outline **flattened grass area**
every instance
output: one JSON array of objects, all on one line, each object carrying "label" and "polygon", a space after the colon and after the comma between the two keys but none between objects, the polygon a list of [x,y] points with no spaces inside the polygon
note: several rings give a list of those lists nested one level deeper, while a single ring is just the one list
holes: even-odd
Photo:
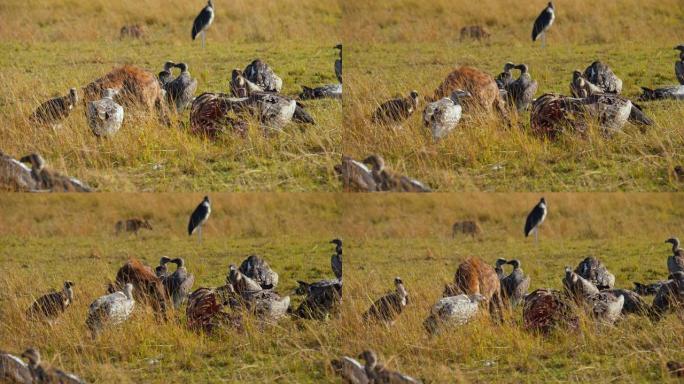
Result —
[{"label": "flattened grass area", "polygon": [[[228,133],[216,141],[197,137],[188,131],[189,110],[173,118],[172,127],[160,124],[155,117],[127,111],[122,128],[114,138],[100,141],[89,131],[81,102],[59,130],[32,126],[27,119],[38,104],[52,97],[65,94],[70,87],[80,88],[119,65],[134,64],[157,74],[166,60],[185,61],[199,83],[196,95],[206,92],[230,92],[228,85],[232,68],[243,68],[255,58],[261,58],[283,78],[283,95],[298,96],[302,85],[315,86],[337,82],[333,68],[338,40],[335,33],[340,13],[336,3],[309,4],[284,0],[276,4],[269,2],[216,2],[217,17],[207,36],[207,48],[202,50],[198,41],[192,42],[189,37],[193,18],[205,3],[172,5],[160,1],[140,2],[45,3],[34,8],[23,2],[11,2],[0,7],[0,16],[15,27],[0,28],[3,73],[0,78],[6,88],[0,97],[0,150],[15,157],[31,152],[40,152],[51,168],[82,179],[100,191],[315,191],[336,189],[332,165],[338,160],[341,137],[341,102],[337,100],[317,100],[303,102],[317,124],[312,127],[290,123],[282,133],[265,137],[257,124],[252,124],[247,139]],[[135,23],[145,26],[146,36],[143,40],[118,39],[120,26]]]},{"label": "flattened grass area", "polygon": [[[599,257],[616,276],[616,286],[630,289],[633,281],[655,281],[666,277],[666,258],[671,252],[663,240],[678,233],[684,208],[677,194],[546,194],[550,214],[542,229],[539,246],[521,236],[525,215],[540,196],[533,194],[472,194],[436,194],[431,196],[312,194],[212,194],[214,210],[204,233],[203,245],[184,234],[187,216],[201,198],[200,194],[102,194],[94,196],[36,196],[8,195],[0,203],[0,265],[7,273],[0,281],[0,350],[19,351],[31,344],[43,350],[47,362],[78,373],[89,381],[112,382],[337,382],[327,362],[342,354],[354,356],[366,348],[376,349],[385,365],[430,382],[672,382],[664,367],[667,360],[684,360],[682,318],[672,313],[657,324],[631,316],[614,327],[597,327],[586,318],[577,334],[559,331],[545,338],[521,330],[521,310],[517,308],[503,326],[492,325],[484,316],[467,325],[430,339],[421,324],[460,262],[468,256],[478,256],[491,263],[498,257],[521,259],[523,269],[532,277],[531,289],[546,287],[560,289],[564,265],[574,266],[587,255]],[[281,320],[277,326],[261,328],[249,320],[246,332],[228,331],[211,336],[197,335],[187,330],[182,310],[177,322],[158,324],[147,310],[137,311],[128,324],[109,330],[95,342],[88,337],[84,323],[88,304],[104,292],[105,286],[128,256],[138,257],[153,265],[161,255],[185,257],[188,269],[196,276],[195,287],[221,285],[229,263],[237,263],[253,252],[264,256],[280,275],[279,293],[290,294],[298,281],[329,277],[330,238],[338,236],[345,241],[345,287],[341,317],[324,322]],[[76,282],[76,299],[61,321],[52,328],[38,327],[23,321],[23,312],[34,297],[60,285],[65,278]],[[392,328],[362,322],[361,316],[373,300],[391,289],[394,276],[403,277],[411,301]],[[114,236],[114,221],[134,215],[149,217],[155,230],[135,236]],[[484,231],[480,237],[451,239],[451,223],[467,219],[478,220]]]},{"label": "flattened grass area", "polygon": [[[678,54],[672,48],[681,42],[676,34],[684,25],[684,10],[678,2],[626,1],[596,4],[588,1],[555,2],[557,18],[548,35],[548,46],[544,49],[528,40],[532,22],[545,3],[528,2],[503,9],[498,1],[464,2],[418,2],[405,0],[390,8],[353,2],[344,11],[357,16],[347,19],[359,28],[346,28],[350,42],[346,63],[349,81],[345,90],[345,137],[342,151],[360,159],[373,152],[383,155],[389,166],[427,183],[438,191],[674,191],[682,189],[682,178],[675,175],[674,168],[684,162],[679,152],[684,142],[684,103],[671,101],[639,103],[656,124],[643,129],[628,124],[622,133],[607,139],[594,130],[585,139],[568,133],[555,143],[532,136],[529,126],[529,111],[517,116],[513,129],[507,129],[499,120],[466,115],[457,128],[445,139],[435,143],[422,121],[423,96],[432,96],[435,89],[458,64],[475,66],[495,76],[507,61],[528,64],[532,77],[539,82],[537,97],[550,91],[568,95],[573,69],[583,70],[596,59],[607,63],[623,81],[623,95],[635,101],[641,93],[640,86],[654,87],[678,84],[673,69]],[[408,120],[396,126],[375,125],[369,117],[380,103],[398,96],[406,97],[413,88],[421,94],[421,104]],[[461,26],[483,25],[493,35],[486,42],[459,41]]]}]

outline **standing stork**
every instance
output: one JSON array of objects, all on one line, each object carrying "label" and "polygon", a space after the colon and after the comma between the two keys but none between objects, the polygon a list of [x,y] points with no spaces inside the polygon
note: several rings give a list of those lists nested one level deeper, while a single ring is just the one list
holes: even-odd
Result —
[{"label": "standing stork", "polygon": [[535,242],[538,242],[538,235],[539,229],[541,225],[544,221],[546,217],[547,213],[547,206],[544,198],[542,197],[538,204],[534,207],[527,217],[524,230],[525,237],[529,237],[530,233],[534,232],[535,238]]},{"label": "standing stork", "polygon": [[549,2],[547,6],[540,14],[535,21],[534,24],[531,37],[532,37],[532,41],[536,41],[541,35],[542,41],[542,48],[545,47],[546,37],[546,31],[550,28],[553,23],[555,19],[555,10],[552,2]]},{"label": "standing stork", "polygon": [[214,19],[215,14],[212,0],[208,0],[207,5],[203,8],[195,19],[193,23],[192,32],[192,41],[200,34],[202,39],[202,48],[205,48],[206,31],[212,23]]},{"label": "standing stork", "polygon": [[202,226],[208,219],[210,215],[211,211],[210,201],[208,196],[205,196],[203,200],[197,207],[191,215],[188,226],[188,234],[192,235],[197,229],[198,231],[199,242],[201,243]]},{"label": "standing stork", "polygon": [[339,50],[339,58],[335,61],[334,66],[336,76],[339,82],[342,83],[342,44],[338,44],[333,48]]}]

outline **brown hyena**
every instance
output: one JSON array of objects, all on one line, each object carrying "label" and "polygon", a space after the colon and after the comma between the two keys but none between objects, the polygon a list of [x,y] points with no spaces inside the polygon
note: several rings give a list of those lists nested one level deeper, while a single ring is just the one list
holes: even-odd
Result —
[{"label": "brown hyena", "polygon": [[147,229],[152,230],[152,226],[147,219],[132,218],[134,219],[121,220],[116,223],[115,227],[117,235],[124,231],[128,232],[132,232],[137,235],[140,229]]},{"label": "brown hyena", "polygon": [[455,238],[458,233],[462,233],[474,237],[482,233],[481,227],[478,222],[471,220],[466,220],[464,221],[458,221],[453,224],[452,229],[452,238]]},{"label": "brown hyena", "polygon": [[487,73],[476,68],[467,66],[460,66],[447,75],[445,79],[436,89],[433,97],[426,99],[430,102],[438,100],[444,97],[448,97],[457,90],[466,91],[470,93],[471,97],[465,98],[461,103],[463,107],[464,111],[486,113],[491,113],[494,109],[504,120],[508,121],[508,112],[506,108],[505,103],[501,97],[499,89],[494,78]]},{"label": "brown hyena", "polygon": [[479,25],[472,25],[470,26],[466,26],[460,29],[460,40],[470,39],[479,40],[488,39],[491,35],[485,28]]},{"label": "brown hyena", "polygon": [[137,24],[132,25],[124,25],[120,30],[120,39],[128,38],[132,38],[139,39],[144,37],[145,33],[145,28]]}]

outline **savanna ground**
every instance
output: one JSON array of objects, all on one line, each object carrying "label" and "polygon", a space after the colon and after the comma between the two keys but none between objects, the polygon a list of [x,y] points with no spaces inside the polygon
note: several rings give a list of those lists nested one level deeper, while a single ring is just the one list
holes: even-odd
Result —
[{"label": "savanna ground", "polygon": [[[317,122],[315,126],[288,125],[281,134],[265,137],[257,126],[252,126],[248,138],[227,134],[215,142],[195,136],[187,131],[189,110],[174,118],[171,128],[160,124],[156,118],[136,116],[127,112],[122,128],[113,139],[97,140],[88,128],[81,102],[59,130],[32,126],[26,119],[41,102],[53,97],[66,94],[71,87],[79,88],[122,64],[132,64],[148,69],[156,75],[167,60],[188,62],[190,72],[199,82],[196,95],[209,91],[230,93],[228,85],[232,68],[243,68],[255,58],[264,59],[283,79],[283,93],[292,96],[299,94],[302,85],[315,86],[337,82],[333,68],[341,10],[336,1],[257,0],[214,1],[216,17],[207,34],[207,48],[202,51],[199,40],[192,42],[190,35],[193,19],[207,2],[195,1],[170,4],[165,1],[10,1],[0,3],[0,43],[3,91],[0,95],[0,150],[17,158],[29,152],[41,153],[49,166],[85,181],[100,191],[185,191],[208,190],[227,191],[258,190],[318,191],[336,189],[332,165],[339,160],[341,136],[341,103],[337,100],[315,100],[305,102],[307,109]],[[141,40],[119,38],[119,28],[129,24],[141,24],[147,36]]]},{"label": "savanna ground", "polygon": [[[383,155],[389,166],[427,183],[438,191],[638,191],[681,190],[683,185],[673,170],[684,162],[680,153],[684,140],[684,103],[672,101],[639,103],[656,124],[644,129],[628,124],[623,133],[607,139],[593,130],[585,139],[567,133],[554,143],[530,134],[529,112],[522,112],[511,130],[498,120],[466,115],[453,132],[443,140],[435,143],[422,122],[423,96],[430,96],[451,70],[459,65],[473,65],[495,76],[507,61],[528,64],[532,77],[540,83],[536,97],[548,92],[568,93],[573,69],[583,70],[596,59],[607,63],[624,82],[622,94],[635,101],[641,93],[640,86],[654,87],[677,84],[673,68],[678,54],[672,48],[681,42],[684,25],[684,4],[678,0],[655,1],[624,0],[607,2],[555,0],[556,21],[549,31],[545,50],[529,39],[534,19],[546,5],[546,1],[507,3],[495,0],[469,1],[424,1],[403,0],[388,2],[348,1],[343,6],[344,39],[347,45],[345,68],[349,80],[345,86],[345,132],[342,151],[359,159],[374,152]],[[397,127],[372,124],[370,116],[380,103],[397,96],[406,97],[412,89],[419,91],[421,102],[414,115]],[[459,41],[460,28],[467,25],[482,25],[493,35],[486,41]]]},{"label": "savanna ground", "polygon": [[[8,195],[0,201],[0,265],[5,272],[0,284],[0,349],[18,352],[32,344],[44,351],[46,361],[98,382],[337,382],[326,362],[342,354],[354,356],[366,347],[377,350],[384,364],[431,383],[458,382],[670,382],[664,363],[669,360],[684,361],[684,323],[674,314],[655,324],[631,316],[614,327],[597,327],[586,320],[578,333],[557,332],[546,338],[522,331],[519,307],[502,326],[492,325],[485,316],[466,326],[430,339],[421,324],[459,263],[469,256],[479,256],[491,263],[498,257],[521,259],[523,268],[532,278],[531,289],[543,287],[560,288],[564,265],[574,266],[589,254],[600,258],[616,276],[616,286],[630,288],[633,281],[664,279],[669,248],[663,240],[678,233],[684,208],[679,196],[671,194],[546,194],[550,212],[538,246],[521,235],[526,213],[539,197],[535,194],[479,194],[440,194],[431,196],[311,194],[212,194],[214,208],[201,245],[184,233],[187,217],[202,196],[188,194],[57,196]],[[185,257],[188,269],[196,276],[195,287],[221,285],[229,263],[237,263],[252,252],[264,256],[282,277],[277,291],[287,294],[295,288],[297,279],[312,280],[330,276],[329,259],[333,249],[327,242],[338,235],[345,241],[345,288],[341,317],[323,322],[282,320],[275,326],[262,329],[249,321],[245,333],[228,331],[211,336],[193,334],[185,328],[182,310],[178,321],[158,324],[150,313],[138,308],[129,323],[108,331],[95,342],[88,336],[84,322],[88,303],[104,292],[106,283],[130,255],[154,265],[161,255]],[[34,297],[60,285],[66,278],[76,282],[75,302],[55,328],[40,327],[24,322],[23,312]],[[402,276],[410,295],[410,303],[391,328],[362,322],[361,315],[373,300],[392,288],[393,276]],[[131,216],[148,216],[155,230],[137,236],[114,236],[114,221]],[[480,237],[451,239],[451,223],[466,219],[479,220],[484,232]]]}]

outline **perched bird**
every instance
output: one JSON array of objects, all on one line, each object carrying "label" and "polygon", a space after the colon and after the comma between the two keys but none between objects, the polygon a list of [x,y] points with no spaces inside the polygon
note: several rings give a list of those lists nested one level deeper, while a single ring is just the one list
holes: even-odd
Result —
[{"label": "perched bird", "polygon": [[81,181],[75,178],[66,176],[63,175],[45,168],[45,161],[39,154],[33,153],[23,157],[19,161],[23,163],[31,163],[31,175],[36,184],[36,189],[41,190],[46,190],[54,192],[91,192],[91,188]]},{"label": "perched bird", "polygon": [[163,70],[158,74],[158,78],[161,86],[165,91],[167,86],[167,85],[175,79],[173,75],[172,70],[176,65],[173,61],[168,61],[164,63]]},{"label": "perched bird", "polygon": [[65,281],[61,292],[54,291],[46,294],[38,298],[27,310],[27,317],[31,319],[36,319],[40,318],[48,320],[55,320],[68,308],[73,301],[73,289],[74,283],[70,281]]},{"label": "perched bird", "polygon": [[365,371],[364,366],[354,359],[347,356],[343,356],[339,359],[331,360],[331,365],[335,373],[343,379],[346,384],[370,384],[371,382]]},{"label": "perched bird", "polygon": [[511,62],[508,62],[504,64],[503,70],[500,74],[496,76],[495,80],[499,89],[503,90],[507,89],[508,85],[514,80],[511,71],[515,66],[515,64]]},{"label": "perched bird", "polygon": [[330,84],[312,88],[306,86],[302,86],[302,91],[299,95],[300,100],[330,98],[338,99],[342,98],[342,84],[340,83],[338,84]]},{"label": "perched bird", "polygon": [[495,263],[495,265],[494,269],[500,281],[502,279],[507,276],[504,274],[503,265],[507,264],[508,262],[506,259],[502,258],[498,258]]},{"label": "perched bird", "polygon": [[195,19],[193,23],[191,35],[193,41],[200,33],[202,40],[202,48],[205,48],[206,31],[212,23],[214,19],[215,14],[212,0],[208,0],[207,4],[200,12]]},{"label": "perched bird", "polygon": [[603,90],[585,79],[581,71],[575,70],[573,72],[573,76],[572,80],[570,84],[570,90],[573,97],[580,98],[584,98],[597,93],[602,93]]},{"label": "perched bird", "polygon": [[0,350],[0,382],[5,383],[28,384],[33,384],[34,382],[31,372],[28,366],[21,358],[6,352]]},{"label": "perched bird", "polygon": [[418,103],[418,92],[414,90],[410,92],[409,97],[394,99],[382,103],[372,115],[372,121],[375,123],[396,123],[407,119],[416,110]]},{"label": "perched bird", "polygon": [[679,59],[675,64],[675,73],[676,77],[680,84],[684,85],[684,45],[678,45],[678,46],[673,49],[680,51],[679,52]]},{"label": "perched bird", "polygon": [[83,384],[86,382],[75,375],[52,367],[48,368],[44,368],[41,363],[41,357],[39,351],[34,348],[29,348],[21,355],[28,360],[28,367],[35,383],[49,383],[72,384]]},{"label": "perched bird", "polygon": [[594,285],[600,290],[610,289],[614,287],[615,281],[615,277],[600,260],[591,256],[584,259],[577,267],[574,272]]},{"label": "perched bird", "polygon": [[365,361],[364,369],[368,378],[369,378],[371,383],[405,384],[417,384],[422,382],[409,376],[407,376],[398,372],[389,370],[378,364],[378,361],[376,353],[370,350],[366,350],[359,355],[359,358]]},{"label": "perched bird", "polygon": [[620,318],[626,297],[622,295],[616,295],[612,293],[604,291],[591,295],[586,298],[586,304],[588,304],[592,315],[596,320],[606,324],[613,324]]},{"label": "perched bird", "polygon": [[39,189],[38,180],[34,179],[31,169],[20,161],[10,156],[5,154],[0,151],[0,190],[5,191],[11,191],[22,192],[35,191]]},{"label": "perched bird", "polygon": [[643,296],[656,295],[659,290],[663,285],[667,283],[667,281],[657,281],[659,282],[643,284],[645,283],[634,282],[634,287],[635,285],[634,291],[638,294]]},{"label": "perched bird", "polygon": [[122,291],[118,291],[98,298],[90,304],[88,316],[86,323],[95,338],[105,325],[116,325],[125,322],[130,316],[135,306],[135,301],[133,297],[133,284],[127,283]]},{"label": "perched bird", "polygon": [[669,86],[652,89],[645,87],[641,87],[642,93],[639,98],[640,101],[659,100],[684,100],[684,85],[680,85],[678,86]]},{"label": "perched bird", "polygon": [[177,268],[172,274],[167,276],[163,281],[166,291],[171,299],[175,309],[177,309],[184,303],[191,292],[195,278],[193,274],[188,273],[184,263],[184,258],[176,258],[169,261],[176,264]]},{"label": "perched bird", "polygon": [[102,99],[88,102],[86,110],[86,116],[89,126],[96,137],[113,137],[119,130],[124,118],[124,110],[122,106],[116,103],[113,99],[117,92],[115,89],[105,89]]},{"label": "perched bird", "polygon": [[532,33],[531,35],[532,41],[536,41],[541,35],[542,38],[542,49],[545,45],[546,41],[546,31],[550,28],[553,23],[555,19],[555,10],[552,2],[549,2],[547,6],[540,14],[535,21],[533,27]]},{"label": "perched bird", "polygon": [[258,117],[262,127],[271,131],[280,131],[289,123],[295,119],[295,115],[298,107],[297,102],[293,99],[273,93],[255,93],[250,94],[248,101],[250,104],[252,114]]},{"label": "perched bird", "polygon": [[666,243],[672,244],[672,255],[668,257],[667,262],[668,272],[673,275],[676,272],[684,272],[684,250],[680,248],[680,242],[678,238],[674,237],[667,240],[666,239]]},{"label": "perched bird", "polygon": [[666,313],[671,311],[673,312],[684,309],[684,272],[676,272],[669,275],[669,280],[661,286],[653,301],[652,306],[651,315],[653,319],[658,320]]},{"label": "perched bird", "polygon": [[606,93],[619,94],[622,89],[622,80],[617,77],[609,67],[609,66],[599,61],[595,61],[585,69],[583,76],[586,80],[593,84]]},{"label": "perched bird", "polygon": [[281,91],[283,83],[282,79],[277,75],[271,67],[260,59],[256,59],[244,68],[243,74],[247,80],[258,86],[266,92],[273,92],[277,93]]},{"label": "perched bird", "polygon": [[408,294],[400,277],[394,278],[395,292],[391,292],[386,294],[374,302],[371,306],[363,315],[364,321],[374,320],[381,321],[391,326],[408,302]]},{"label": "perched bird", "polygon": [[207,221],[210,215],[211,211],[211,207],[209,197],[205,196],[203,200],[196,208],[191,215],[188,226],[188,234],[192,235],[197,229],[198,233],[199,242],[201,243],[201,238],[202,228],[203,224]]},{"label": "perched bird", "polygon": [[349,192],[372,192],[377,191],[377,186],[370,169],[363,163],[355,160],[348,156],[342,155],[341,163],[334,166],[334,169],[342,182],[343,190]]},{"label": "perched bird", "polygon": [[425,126],[431,129],[432,136],[435,141],[442,139],[453,130],[461,119],[462,111],[462,107],[459,99],[471,96],[469,92],[457,90],[450,95],[450,97],[441,99],[427,104],[423,112],[423,121]]},{"label": "perched bird", "polygon": [[527,237],[533,232],[535,236],[535,242],[538,242],[538,234],[539,230],[547,215],[547,207],[546,203],[545,198],[542,197],[538,204],[534,207],[527,217],[524,230],[525,237]]},{"label": "perched bird", "polygon": [[386,169],[384,159],[380,156],[376,154],[372,154],[362,161],[364,162],[362,163],[371,165],[371,174],[375,182],[378,191],[409,192],[431,192],[431,189],[418,180],[402,175],[396,174]]},{"label": "perched bird", "polygon": [[513,266],[512,272],[501,280],[501,288],[503,292],[503,296],[510,301],[511,305],[515,307],[524,300],[530,285],[531,278],[525,275],[520,265],[520,260],[514,259],[507,262],[507,263]]},{"label": "perched bird", "polygon": [[340,84],[342,84],[342,44],[338,44],[333,48],[339,50],[339,58],[335,60],[334,68],[336,76]]},{"label": "perched bird", "polygon": [[167,92],[167,96],[171,104],[174,105],[176,112],[182,112],[192,101],[198,84],[197,79],[192,78],[186,63],[179,63],[174,66],[180,69],[181,71],[180,75],[168,83],[165,88]]},{"label": "perched bird", "polygon": [[423,324],[428,333],[437,335],[444,326],[456,326],[465,324],[475,317],[479,310],[480,303],[486,301],[485,297],[479,294],[474,294],[468,295],[462,294],[460,295],[440,298],[437,303],[432,306],[430,315],[426,319]]},{"label": "perched bird", "polygon": [[249,292],[257,292],[263,289],[256,281],[251,278],[246,276],[241,272],[238,269],[235,265],[231,264],[229,267],[229,273],[227,279],[233,287],[237,293],[243,295]]},{"label": "perched bird", "polygon": [[263,88],[246,79],[244,75],[242,70],[236,68],[231,71],[231,78],[230,85],[231,93],[234,97],[241,98],[247,97],[251,94],[255,92],[264,92]]},{"label": "perched bird", "polygon": [[565,267],[565,275],[562,281],[564,287],[567,293],[578,303],[583,303],[587,297],[600,293],[594,284],[575,273],[570,267]]},{"label": "perched bird", "polygon": [[[339,272],[336,259],[337,253],[337,249],[335,254],[331,259],[331,268],[336,277],[335,279],[321,280],[313,283],[309,283],[302,281],[297,281],[299,286],[296,290],[296,294],[306,294],[305,298],[296,310],[295,315],[302,318],[313,319],[324,319],[330,314],[337,315],[342,298],[342,290],[343,284],[341,279],[342,263],[342,257],[339,258]],[[339,252],[341,257],[341,243]]]},{"label": "perched bird", "polygon": [[546,334],[558,328],[562,328],[577,329],[579,326],[579,318],[575,312],[573,303],[568,300],[567,296],[558,291],[551,289],[538,289],[525,297],[523,311],[523,325],[526,330]]},{"label": "perched bird", "polygon": [[343,276],[342,271],[343,273],[342,252],[342,240],[337,238],[330,241],[330,243],[336,246],[335,250],[335,254],[332,255],[331,260],[331,268],[337,279],[341,281]]},{"label": "perched bird", "polygon": [[64,96],[53,98],[41,104],[33,113],[30,118],[30,121],[35,124],[41,124],[51,126],[53,129],[59,127],[61,122],[68,117],[78,101],[78,96],[75,88],[71,88],[68,94]]},{"label": "perched bird", "polygon": [[622,289],[615,288],[602,291],[603,292],[609,293],[615,296],[624,296],[624,304],[622,308],[622,315],[632,314],[641,315],[646,315],[650,313],[650,309],[648,305],[641,297],[638,293],[627,289]]},{"label": "perched bird", "polygon": [[520,70],[520,74],[518,78],[508,84],[507,88],[507,92],[509,99],[519,112],[528,108],[532,102],[535,94],[538,88],[538,83],[534,80],[528,72],[528,68],[526,64],[518,64],[513,68]]},{"label": "perched bird", "polygon": [[250,255],[240,265],[239,270],[241,273],[255,281],[263,289],[272,289],[277,287],[279,279],[278,273],[275,272],[266,261],[266,260],[256,255]]},{"label": "perched bird", "polygon": [[155,275],[164,283],[165,280],[168,276],[168,269],[167,264],[172,261],[171,260],[170,258],[166,256],[162,256],[160,259],[159,264],[155,269]]}]

